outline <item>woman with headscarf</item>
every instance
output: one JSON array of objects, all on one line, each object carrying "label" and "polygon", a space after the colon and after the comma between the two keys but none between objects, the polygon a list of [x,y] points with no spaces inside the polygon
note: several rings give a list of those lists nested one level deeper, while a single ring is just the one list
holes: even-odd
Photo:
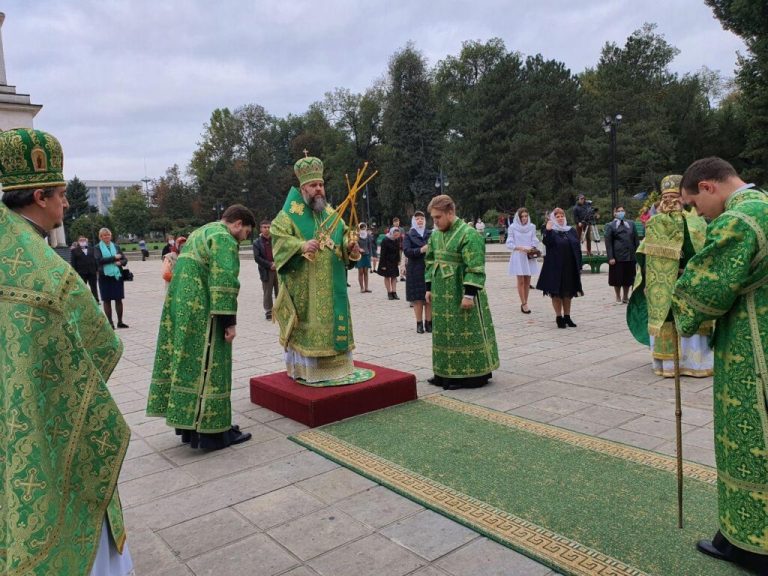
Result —
[{"label": "woman with headscarf", "polygon": [[355,267],[358,271],[358,279],[361,293],[369,293],[373,292],[369,288],[369,270],[371,267],[371,258],[375,251],[375,240],[372,234],[368,231],[366,222],[360,222],[358,228],[358,245],[360,248],[361,256],[360,260],[355,263]]},{"label": "woman with headscarf", "polygon": [[397,283],[397,279],[399,275],[400,249],[400,230],[399,226],[391,226],[386,236],[382,241],[378,268],[377,273],[384,277],[385,285],[388,295],[388,300],[399,300],[396,290]]},{"label": "woman with headscarf", "polygon": [[98,283],[105,313],[111,326],[115,327],[112,316],[112,301],[115,301],[118,323],[117,328],[129,328],[123,321],[123,305],[124,293],[123,268],[127,263],[127,259],[118,245],[112,242],[112,235],[110,229],[102,228],[99,232],[100,241],[95,248],[94,253],[99,273]]},{"label": "woman with headscarf", "polygon": [[517,210],[512,223],[508,230],[506,248],[512,252],[509,263],[508,274],[517,277],[517,288],[521,303],[520,311],[526,315],[531,312],[528,306],[528,300],[531,284],[531,276],[538,273],[539,268],[537,258],[540,253],[538,249],[538,240],[536,236],[536,226],[530,222],[529,212],[524,206]]},{"label": "woman with headscarf", "polygon": [[555,208],[550,215],[543,233],[543,243],[546,249],[543,266],[536,286],[537,290],[542,290],[545,296],[550,296],[556,315],[557,328],[576,327],[570,316],[571,308],[571,301],[573,297],[583,295],[581,280],[581,271],[582,261],[579,237],[575,229],[567,224],[564,210],[560,208]]},{"label": "woman with headscarf", "polygon": [[406,268],[406,300],[412,303],[416,319],[417,333],[432,332],[431,304],[426,302],[425,295],[426,291],[425,276],[425,262],[424,258],[427,251],[427,244],[431,231],[426,229],[426,218],[423,212],[417,211],[412,218],[412,227],[405,236],[403,244],[403,251],[407,259]]}]

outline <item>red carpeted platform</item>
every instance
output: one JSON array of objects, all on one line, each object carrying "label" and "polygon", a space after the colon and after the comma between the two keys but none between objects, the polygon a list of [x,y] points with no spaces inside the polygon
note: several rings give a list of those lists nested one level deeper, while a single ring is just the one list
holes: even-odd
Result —
[{"label": "red carpeted platform", "polygon": [[254,403],[311,427],[315,427],[379,409],[416,399],[416,377],[412,374],[362,362],[354,361],[355,366],[375,371],[375,377],[368,381],[344,386],[321,388],[305,386],[297,383],[286,375],[286,371],[253,377],[250,381],[251,401]]}]

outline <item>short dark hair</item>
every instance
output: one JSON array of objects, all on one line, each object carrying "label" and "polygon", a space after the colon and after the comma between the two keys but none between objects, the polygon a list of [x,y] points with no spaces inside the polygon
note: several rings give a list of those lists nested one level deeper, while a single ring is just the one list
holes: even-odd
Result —
[{"label": "short dark hair", "polygon": [[738,174],[732,165],[721,158],[715,156],[696,160],[688,167],[683,175],[680,185],[680,189],[685,191],[692,195],[698,194],[698,184],[704,180],[713,180],[718,182],[722,182],[733,177],[738,177]]},{"label": "short dark hair", "polygon": [[260,222],[260,226],[267,225],[271,225],[271,220],[267,219],[265,219]]},{"label": "short dark hair", "polygon": [[414,217],[419,217],[417,216],[425,217],[425,216],[424,212],[420,211],[416,211],[414,214]]},{"label": "short dark hair", "polygon": [[34,192],[37,190],[42,190],[43,194],[43,198],[50,198],[59,187],[51,187],[31,188],[12,190],[3,192],[2,197],[2,202],[10,209],[22,208],[34,203]]},{"label": "short dark hair", "polygon": [[250,226],[251,228],[255,227],[256,222],[255,217],[251,210],[244,206],[239,204],[235,204],[228,207],[222,214],[222,220],[229,223],[233,223],[239,220],[242,221],[243,226]]}]

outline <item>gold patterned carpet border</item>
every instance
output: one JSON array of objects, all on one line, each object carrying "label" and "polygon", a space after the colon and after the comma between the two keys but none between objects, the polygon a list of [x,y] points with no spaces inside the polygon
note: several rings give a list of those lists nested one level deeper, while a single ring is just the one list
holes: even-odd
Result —
[{"label": "gold patterned carpet border", "polygon": [[[590,436],[569,430],[504,413],[476,405],[470,404],[441,395],[431,395],[421,400],[456,412],[473,416],[481,419],[528,432],[539,436],[553,439],[596,452],[676,474],[676,458],[608,440]],[[683,476],[713,485],[717,483],[717,469],[691,462],[683,462]]]},{"label": "gold patterned carpet border", "polygon": [[[513,542],[516,548],[528,556],[577,576],[648,576],[646,573],[598,551],[448,487],[344,441],[319,429],[302,432],[292,437],[295,441],[377,481],[399,493],[405,494],[428,507],[456,520],[494,539],[504,542]],[[439,401],[432,403],[479,417],[483,416],[473,411],[458,410],[460,403],[441,397],[446,403]]]}]

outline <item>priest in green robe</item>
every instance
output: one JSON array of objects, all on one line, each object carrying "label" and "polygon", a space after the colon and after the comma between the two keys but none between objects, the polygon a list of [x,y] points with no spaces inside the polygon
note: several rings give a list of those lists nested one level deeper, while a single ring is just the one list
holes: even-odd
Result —
[{"label": "priest in green robe", "polygon": [[178,257],[164,303],[157,342],[156,354],[147,407],[147,416],[164,416],[168,425],[175,428],[184,443],[189,443],[192,448],[219,449],[251,439],[251,434],[242,432],[231,423],[231,400],[232,342],[236,334],[237,301],[239,290],[239,242],[250,237],[256,219],[249,208],[234,204],[225,210],[220,221],[209,223],[191,233]]},{"label": "priest in green robe", "polygon": [[714,435],[718,482],[719,530],[712,541],[703,540],[698,543],[699,550],[709,555],[759,569],[760,575],[768,572],[768,198],[764,192],[743,181],[730,164],[719,158],[707,158],[695,162],[686,170],[681,184],[683,200],[711,220],[704,247],[691,259],[676,286],[672,306],[678,330],[683,335],[695,334],[703,323],[716,319],[716,327],[713,341],[715,354],[713,394],[714,398]]},{"label": "priest in green robe", "polygon": [[434,375],[428,382],[449,390],[484,386],[499,366],[499,356],[491,314],[485,289],[485,240],[476,230],[457,217],[454,201],[448,195],[439,195],[432,199],[428,207],[435,229],[429,239],[425,262],[426,300],[431,303],[433,313],[432,356]]},{"label": "priest in green robe", "polygon": [[117,482],[131,434],[106,384],[122,353],[122,345],[79,275],[50,248],[44,237],[62,225],[67,204],[62,149],[56,138],[42,131],[23,128],[0,132],[0,182],[4,189],[0,206],[0,370],[2,381],[0,409],[0,473],[3,487],[0,491],[0,575],[124,576],[133,570],[127,547]]},{"label": "priest in green robe", "polygon": [[[675,376],[674,361],[676,335],[671,312],[672,295],[680,270],[684,269],[689,259],[703,247],[706,233],[706,221],[693,209],[689,211],[683,209],[680,190],[681,175],[667,175],[661,181],[661,198],[658,211],[646,224],[646,234],[637,251],[639,272],[627,314],[630,330],[639,342],[650,346],[654,371],[657,375],[671,378]],[[712,330],[712,322],[704,322],[696,333],[679,340],[679,367],[681,375],[695,377],[707,377],[712,375],[713,355],[709,340]]]},{"label": "priest in green robe", "polygon": [[304,385],[320,387],[346,385],[364,381],[373,377],[373,371],[354,367],[351,353],[355,348],[345,272],[351,263],[360,259],[361,255],[356,239],[326,200],[322,162],[318,157],[304,156],[294,164],[294,170],[299,182],[299,188],[291,187],[281,210],[271,223],[274,262],[278,274],[279,292],[273,308],[273,316],[280,326],[280,344],[284,347],[286,367],[289,376]]}]

